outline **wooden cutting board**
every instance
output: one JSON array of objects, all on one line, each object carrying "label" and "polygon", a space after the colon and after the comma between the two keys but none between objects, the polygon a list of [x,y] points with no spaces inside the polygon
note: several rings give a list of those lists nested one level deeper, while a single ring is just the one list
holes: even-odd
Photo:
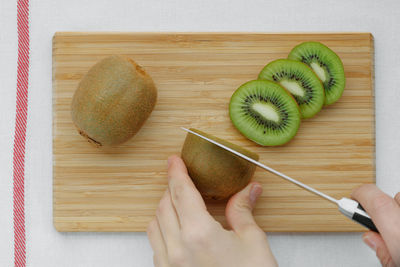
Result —
[{"label": "wooden cutting board", "polygon": [[[153,218],[159,200],[166,188],[166,158],[172,154],[179,154],[185,137],[180,127],[194,127],[243,146],[260,154],[260,161],[336,198],[349,197],[351,190],[361,184],[375,182],[375,153],[373,71],[373,36],[368,33],[306,34],[202,33],[56,33],[53,39],[53,176],[54,225],[58,231],[145,231],[147,223]],[[272,60],[286,57],[293,47],[303,41],[320,41],[335,51],[343,60],[347,82],[343,96],[337,103],[323,109],[316,117],[303,121],[296,137],[287,145],[280,147],[261,147],[243,137],[231,124],[228,114],[228,103],[233,92],[243,83],[256,78],[262,67]],[[152,76],[159,90],[158,102],[151,116],[137,135],[127,143],[112,149],[97,149],[85,141],[77,132],[71,120],[70,111],[71,99],[79,81],[92,65],[110,54],[124,54],[130,56]],[[258,168],[254,178],[263,185],[263,193],[254,211],[257,223],[266,231],[363,231],[364,229],[341,215],[333,204]],[[225,203],[206,203],[211,213],[226,226],[223,214]]]}]

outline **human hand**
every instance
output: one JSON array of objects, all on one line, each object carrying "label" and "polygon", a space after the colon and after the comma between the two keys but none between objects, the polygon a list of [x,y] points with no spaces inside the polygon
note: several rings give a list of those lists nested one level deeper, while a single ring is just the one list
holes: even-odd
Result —
[{"label": "human hand", "polygon": [[396,194],[394,199],[389,196],[380,190],[374,185],[368,184],[355,189],[352,194],[353,198],[360,202],[363,207],[370,216],[380,233],[380,234],[370,231],[363,235],[363,239],[366,244],[374,250],[382,265],[386,267],[393,267],[400,266],[400,192]]},{"label": "human hand", "polygon": [[154,266],[159,267],[259,267],[278,266],[271,251],[265,234],[256,224],[252,215],[252,210],[258,197],[263,192],[260,184],[254,182],[230,198],[225,211],[227,220],[232,230],[225,230],[208,212],[201,196],[188,175],[187,170],[181,158],[173,156],[168,159],[168,188],[160,201],[156,214],[156,218],[149,223],[147,233],[154,252]]}]

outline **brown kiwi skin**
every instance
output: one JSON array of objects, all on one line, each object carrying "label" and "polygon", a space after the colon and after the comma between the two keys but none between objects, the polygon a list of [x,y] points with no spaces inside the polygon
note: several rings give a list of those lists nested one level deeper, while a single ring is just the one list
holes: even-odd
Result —
[{"label": "brown kiwi skin", "polygon": [[[213,144],[195,135],[188,133],[182,149],[181,156],[187,167],[189,175],[204,199],[222,200],[228,198],[242,189],[249,183],[255,172],[256,166],[248,161],[237,156],[228,151]],[[259,159],[259,155],[248,150],[224,140],[198,130],[190,128],[190,130],[216,141],[237,151],[255,160]]]},{"label": "brown kiwi skin", "polygon": [[71,106],[71,113],[72,119],[79,133],[91,143],[98,147],[118,145],[127,141],[137,133],[149,116],[154,108],[157,98],[157,89],[151,77],[137,64],[127,56],[114,55],[109,57],[105,58],[94,65],[81,80],[74,94]]}]

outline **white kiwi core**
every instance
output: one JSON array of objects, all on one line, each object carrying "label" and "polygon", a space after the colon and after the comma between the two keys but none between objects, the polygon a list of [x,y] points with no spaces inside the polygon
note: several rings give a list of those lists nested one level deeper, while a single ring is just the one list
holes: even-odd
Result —
[{"label": "white kiwi core", "polygon": [[255,103],[252,105],[252,109],[265,118],[265,119],[276,122],[279,122],[280,118],[280,117],[276,109],[273,105],[268,103],[258,102],[259,103]]},{"label": "white kiwi core", "polygon": [[325,82],[327,77],[326,78],[326,73],[324,69],[317,63],[316,62],[312,62],[310,65],[312,68],[314,72],[315,72],[322,82]]},{"label": "white kiwi core", "polygon": [[281,82],[280,80],[280,84],[290,92],[291,94],[296,95],[302,97],[304,97],[305,93],[301,86],[300,86],[298,82],[286,80],[282,80]]}]

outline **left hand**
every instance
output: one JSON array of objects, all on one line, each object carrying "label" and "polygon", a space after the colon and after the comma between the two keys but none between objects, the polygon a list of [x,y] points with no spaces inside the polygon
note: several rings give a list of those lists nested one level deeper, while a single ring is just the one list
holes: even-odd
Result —
[{"label": "left hand", "polygon": [[225,230],[208,212],[201,196],[188,175],[186,168],[182,160],[176,156],[171,156],[168,161],[168,188],[160,201],[156,214],[156,218],[149,223],[147,233],[154,252],[154,263],[156,267],[231,267],[278,266],[271,251],[265,234],[255,222],[251,212],[259,195],[262,191],[261,185],[253,182],[229,200],[226,210],[226,218],[232,230]]}]

